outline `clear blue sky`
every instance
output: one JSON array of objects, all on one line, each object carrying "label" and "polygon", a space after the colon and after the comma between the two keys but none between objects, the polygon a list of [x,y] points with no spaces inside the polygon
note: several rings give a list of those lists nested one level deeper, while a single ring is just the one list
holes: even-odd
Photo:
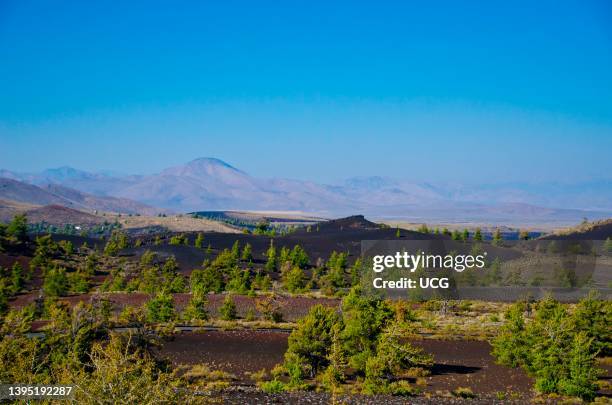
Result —
[{"label": "clear blue sky", "polygon": [[103,2],[4,1],[0,1],[0,167],[27,172],[64,165],[90,170],[107,169],[132,173],[149,173],[202,156],[216,156],[256,176],[281,176],[328,182],[356,175],[384,175],[434,181],[579,180],[610,177],[612,170],[612,4],[608,1],[529,1],[405,2],[253,1],[142,2],[126,5]]}]

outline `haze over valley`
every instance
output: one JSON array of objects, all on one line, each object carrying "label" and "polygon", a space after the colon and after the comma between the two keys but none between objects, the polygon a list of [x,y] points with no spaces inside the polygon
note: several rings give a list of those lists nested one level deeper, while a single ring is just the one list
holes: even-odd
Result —
[{"label": "haze over valley", "polygon": [[333,185],[281,178],[257,178],[221,160],[214,158],[199,158],[185,164],[167,168],[158,173],[147,175],[123,175],[88,172],[65,166],[36,173],[20,173],[5,169],[0,171],[0,199],[39,205],[58,204],[74,208],[153,215],[163,212],[190,212],[208,210],[249,210],[300,211],[330,217],[361,213],[373,218],[431,222],[481,222],[524,225],[544,224],[560,226],[574,224],[585,218],[595,220],[612,216],[612,185],[610,181],[593,181],[569,184],[555,183],[508,183],[476,185],[406,180],[400,178],[378,177],[355,177]]}]

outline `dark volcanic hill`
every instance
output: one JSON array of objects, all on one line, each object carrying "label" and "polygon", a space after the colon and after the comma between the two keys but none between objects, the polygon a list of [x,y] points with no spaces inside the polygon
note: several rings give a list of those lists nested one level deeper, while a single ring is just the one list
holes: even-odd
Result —
[{"label": "dark volcanic hill", "polygon": [[592,223],[587,223],[558,233],[547,235],[541,238],[547,240],[604,240],[608,238],[612,238],[612,219],[605,220],[599,221]]},{"label": "dark volcanic hill", "polygon": [[344,230],[361,231],[374,230],[381,229],[380,225],[373,222],[369,221],[362,215],[357,215],[349,217],[331,220],[318,224],[319,230],[323,232],[338,231]]}]

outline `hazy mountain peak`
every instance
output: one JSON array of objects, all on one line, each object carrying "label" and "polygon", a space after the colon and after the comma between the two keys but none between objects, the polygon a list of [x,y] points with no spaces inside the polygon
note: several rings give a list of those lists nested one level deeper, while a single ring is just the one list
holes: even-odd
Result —
[{"label": "hazy mountain peak", "polygon": [[220,166],[228,168],[235,170],[239,170],[237,169],[226,162],[220,159],[212,157],[202,157],[194,159],[186,164],[187,166],[196,165],[207,165]]},{"label": "hazy mountain peak", "polygon": [[228,164],[220,159],[207,157],[202,157],[193,160],[184,165],[179,165],[166,169],[161,172],[162,175],[186,176],[193,177],[213,176],[222,175],[244,175],[245,173]]},{"label": "hazy mountain peak", "polygon": [[47,169],[42,172],[41,175],[46,178],[50,180],[60,180],[77,179],[93,177],[91,173],[73,168],[69,166],[62,166],[60,167]]}]

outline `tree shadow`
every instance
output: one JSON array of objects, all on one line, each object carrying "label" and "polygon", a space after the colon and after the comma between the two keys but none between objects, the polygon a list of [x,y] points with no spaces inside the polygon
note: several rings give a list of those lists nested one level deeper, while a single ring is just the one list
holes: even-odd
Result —
[{"label": "tree shadow", "polygon": [[457,374],[469,374],[474,373],[481,369],[481,367],[466,366],[460,365],[453,365],[447,364],[435,363],[431,369],[431,374],[434,375]]}]

